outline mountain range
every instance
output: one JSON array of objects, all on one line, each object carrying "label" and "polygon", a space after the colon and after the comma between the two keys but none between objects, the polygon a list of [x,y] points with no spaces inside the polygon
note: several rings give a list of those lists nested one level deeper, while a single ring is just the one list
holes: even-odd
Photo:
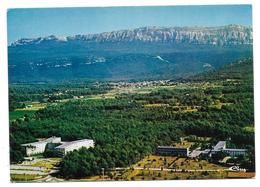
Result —
[{"label": "mountain range", "polygon": [[252,57],[252,28],[248,26],[236,25],[226,25],[228,26],[210,27],[146,27],[93,34],[58,37],[53,35],[46,37],[42,37],[27,39],[26,38],[15,41],[8,47],[9,69],[9,82],[56,81],[78,79],[126,80],[133,79],[143,79],[174,78],[194,74],[211,69],[218,68],[235,60],[242,58]]},{"label": "mountain range", "polygon": [[109,32],[105,32],[98,34],[79,35],[63,37],[57,37],[53,35],[46,37],[42,37],[31,39],[21,39],[11,44],[12,46],[25,45],[30,45],[41,44],[47,42],[71,42],[75,41],[94,42],[159,42],[167,43],[184,44],[182,43],[191,44],[198,44],[221,45],[252,44],[252,29],[253,28],[239,25],[227,25],[229,26],[213,27],[147,27]]}]

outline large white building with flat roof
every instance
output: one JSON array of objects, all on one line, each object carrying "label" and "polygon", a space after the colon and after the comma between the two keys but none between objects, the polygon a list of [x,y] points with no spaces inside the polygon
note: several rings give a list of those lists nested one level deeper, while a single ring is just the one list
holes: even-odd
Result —
[{"label": "large white building with flat roof", "polygon": [[26,150],[26,155],[29,156],[35,155],[38,154],[44,153],[45,150],[47,145],[48,144],[50,143],[57,144],[61,142],[61,138],[60,137],[56,137],[54,136],[46,139],[40,140],[42,141],[35,142],[24,144],[22,144],[23,148],[24,146]]},{"label": "large white building with flat roof", "polygon": [[47,147],[47,149],[50,149],[51,148],[52,150],[57,151],[57,155],[61,156],[65,156],[68,152],[75,150],[78,150],[83,147],[87,148],[94,147],[94,141],[90,139],[86,139],[78,140],[70,142],[61,142],[61,139],[62,138],[53,136],[54,137],[52,137],[35,142],[24,144],[20,145],[26,148],[26,155],[29,156],[40,154],[45,152]]},{"label": "large white building with flat roof", "polygon": [[241,155],[245,156],[247,152],[247,149],[233,149],[229,148],[231,149],[224,149],[223,151],[229,155],[233,157],[235,157]]},{"label": "large white building with flat roof", "polygon": [[59,154],[61,156],[65,156],[68,152],[76,150],[78,150],[83,147],[87,148],[94,147],[94,141],[90,139],[81,139],[83,140],[79,140],[70,142],[65,142],[61,145],[60,145],[55,148]]},{"label": "large white building with flat roof", "polygon": [[226,141],[219,141],[213,148],[210,152],[210,157],[212,154],[216,154],[216,153],[221,151],[226,153],[231,156],[234,157],[241,155],[246,155],[247,151],[247,149],[239,149],[227,148],[226,145]]}]

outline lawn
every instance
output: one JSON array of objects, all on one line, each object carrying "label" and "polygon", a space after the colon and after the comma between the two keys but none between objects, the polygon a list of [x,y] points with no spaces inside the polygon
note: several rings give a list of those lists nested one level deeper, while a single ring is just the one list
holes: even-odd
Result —
[{"label": "lawn", "polygon": [[11,121],[16,119],[24,117],[25,113],[26,114],[29,116],[33,116],[33,114],[37,111],[31,110],[16,110],[9,113],[9,118]]},{"label": "lawn", "polygon": [[28,111],[34,111],[45,108],[47,105],[47,103],[34,102],[30,102],[32,103],[28,103],[30,104],[25,106],[28,106],[25,108],[17,109],[15,110],[20,110],[25,111],[23,110]]},{"label": "lawn", "polygon": [[[160,180],[183,179],[196,179],[221,178],[225,178],[227,175],[227,171],[224,171],[225,167],[210,163],[205,160],[195,160],[188,158],[184,158],[172,156],[165,156],[149,155],[142,160],[132,166],[132,168],[125,171],[119,180]],[[220,171],[212,171],[208,172],[198,171],[193,171],[187,172],[187,170],[201,170],[199,169],[212,170],[222,170]],[[174,172],[174,167],[179,170],[184,170],[181,172]],[[153,170],[148,168],[163,168],[160,170]],[[164,170],[164,168],[171,169],[173,170]],[[144,168],[142,169],[136,169],[138,168]]]},{"label": "lawn", "polygon": [[47,103],[33,102],[23,102],[25,103],[27,107],[25,108],[21,108],[14,110],[16,111],[9,112],[9,119],[12,120],[10,121],[15,120],[19,118],[23,118],[25,114],[29,116],[33,116],[33,115],[36,111],[44,108],[47,107]]},{"label": "lawn", "polygon": [[32,166],[45,167],[43,168],[51,169],[55,167],[55,163],[51,162],[47,160],[42,160],[37,162],[36,162],[32,164]]},{"label": "lawn", "polygon": [[122,179],[125,180],[172,180],[197,179],[207,179],[211,178],[220,179],[226,178],[227,174],[227,172],[226,171],[220,172],[179,172],[163,171],[159,171],[139,170],[135,170],[133,171],[129,170],[122,175]]},{"label": "lawn", "polygon": [[49,170],[49,169],[53,169],[62,159],[63,158],[42,158],[37,160],[32,164],[30,165],[33,166],[43,167]]},{"label": "lawn", "polygon": [[252,126],[247,126],[243,128],[245,129],[244,130],[247,132],[254,132],[254,127]]},{"label": "lawn", "polygon": [[154,168],[166,168],[173,169],[174,164],[176,167],[176,169],[194,170],[203,169],[225,169],[227,168],[214,164],[212,164],[208,162],[205,160],[199,160],[187,158],[183,158],[174,156],[165,156],[149,155],[142,160],[135,164],[133,167],[137,167]]},{"label": "lawn", "polygon": [[44,175],[26,174],[11,174],[11,181],[30,181],[43,178],[47,176],[46,174],[46,176]]}]

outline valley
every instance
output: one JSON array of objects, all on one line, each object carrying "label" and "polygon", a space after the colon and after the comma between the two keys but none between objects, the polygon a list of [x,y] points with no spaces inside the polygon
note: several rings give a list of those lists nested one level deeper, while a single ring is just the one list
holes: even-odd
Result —
[{"label": "valley", "polygon": [[36,183],[118,181],[134,181],[224,179],[252,179],[256,176],[255,154],[255,139],[254,66],[257,61],[254,57],[253,34],[255,27],[253,20],[253,4],[212,4],[184,5],[180,4],[132,5],[126,3],[124,7],[117,5],[66,7],[11,8],[6,11],[7,19],[7,44],[8,76],[9,125],[9,144],[10,178],[12,183]]},{"label": "valley", "polygon": [[[71,152],[61,159],[57,165],[60,171],[53,176],[45,176],[41,179],[46,182],[53,181],[134,180],[145,180],[227,178],[231,176],[248,176],[254,174],[254,115],[253,92],[253,63],[251,58],[240,60],[216,70],[174,80],[169,79],[138,81],[103,81],[73,82],[50,84],[10,84],[10,149],[11,163],[16,164],[23,161],[25,156],[22,144],[35,141],[39,138],[47,138],[51,136],[61,137],[65,141],[70,141],[87,138],[93,139],[96,147],[87,149],[83,148]],[[186,157],[179,155],[158,155],[157,146],[173,146],[182,147],[188,146],[191,152],[195,150],[201,151],[210,149],[219,141],[226,141],[228,147],[240,150],[246,150],[248,154],[228,158],[227,154],[215,154],[218,156],[196,156],[196,158]],[[239,166],[247,171],[230,171],[230,166]],[[39,159],[49,159],[51,155],[36,155]],[[19,181],[24,180],[17,173],[12,179]],[[42,180],[35,176],[31,180]],[[230,161],[222,163],[222,159]],[[30,176],[26,176],[29,181]]]}]

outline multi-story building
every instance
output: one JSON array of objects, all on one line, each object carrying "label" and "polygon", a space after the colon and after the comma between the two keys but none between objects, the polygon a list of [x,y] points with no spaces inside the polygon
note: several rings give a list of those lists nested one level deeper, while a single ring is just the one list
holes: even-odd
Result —
[{"label": "multi-story building", "polygon": [[189,154],[189,148],[180,147],[166,146],[158,146],[156,152],[158,153],[156,154],[167,155],[182,156],[188,156]]},{"label": "multi-story building", "polygon": [[81,139],[83,140],[79,140],[70,142],[66,142],[61,145],[57,146],[55,149],[60,156],[64,156],[69,152],[75,150],[77,150],[83,147],[87,148],[94,147],[94,141],[90,139]]},{"label": "multi-story building", "polygon": [[29,156],[40,154],[45,152],[47,150],[45,149],[50,149],[56,151],[57,155],[62,156],[66,155],[69,151],[77,150],[83,147],[87,148],[94,147],[94,141],[89,139],[85,139],[69,142],[61,142],[61,138],[59,137],[49,137],[51,138],[41,140],[37,142],[28,143],[26,144],[22,144],[22,146],[26,148],[26,155]]},{"label": "multi-story building", "polygon": [[26,155],[29,156],[35,155],[38,154],[44,153],[44,152],[46,148],[47,144],[57,144],[61,143],[61,139],[60,137],[56,137],[55,136],[36,142],[29,143],[25,144],[22,144],[23,148],[24,146],[26,150]]},{"label": "multi-story building", "polygon": [[234,157],[241,155],[246,155],[247,151],[246,149],[238,149],[226,148],[226,141],[219,141],[213,148],[210,152],[210,157],[212,154],[216,154],[216,153],[221,151],[226,153],[231,156]]},{"label": "multi-story building", "polygon": [[230,156],[235,157],[240,155],[244,155],[243,156],[247,154],[247,149],[224,149],[223,151],[230,155]]}]

